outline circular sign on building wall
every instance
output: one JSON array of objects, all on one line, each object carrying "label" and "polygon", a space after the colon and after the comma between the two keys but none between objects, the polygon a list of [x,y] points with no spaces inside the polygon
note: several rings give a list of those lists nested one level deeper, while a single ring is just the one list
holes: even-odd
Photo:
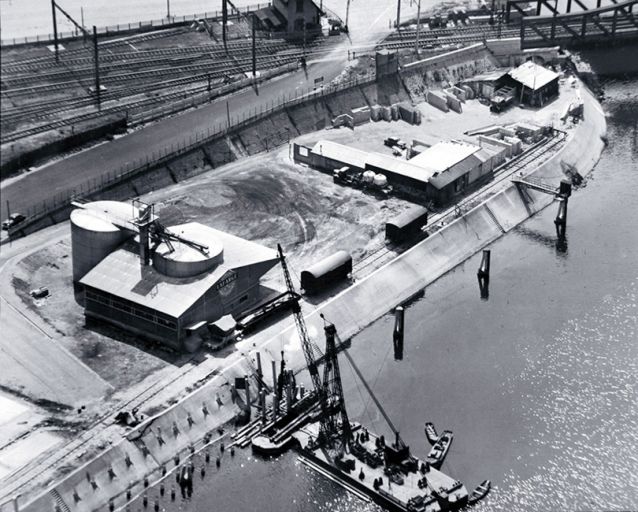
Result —
[{"label": "circular sign on building wall", "polygon": [[237,277],[237,273],[231,270],[224,274],[224,275],[216,285],[216,288],[220,294],[225,297],[229,296],[233,292],[235,288]]}]

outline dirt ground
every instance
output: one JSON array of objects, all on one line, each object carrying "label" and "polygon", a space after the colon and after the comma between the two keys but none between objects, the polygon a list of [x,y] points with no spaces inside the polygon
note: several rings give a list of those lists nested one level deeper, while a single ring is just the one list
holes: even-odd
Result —
[{"label": "dirt ground", "polygon": [[[125,388],[169,364],[179,364],[182,357],[145,342],[141,342],[134,337],[114,329],[102,326],[91,326],[90,330],[85,327],[85,320],[82,306],[76,302],[71,278],[72,270],[70,237],[60,242],[28,256],[17,265],[13,275],[12,280],[16,292],[28,308],[40,315],[60,335],[59,340],[67,349],[117,389]],[[51,295],[45,299],[35,300],[29,295],[29,291],[40,286],[48,286]]]},{"label": "dirt ground", "polygon": [[[298,276],[303,269],[338,250],[348,250],[356,263],[383,245],[385,221],[412,207],[411,203],[393,197],[382,199],[355,189],[334,184],[331,176],[292,162],[289,145],[274,151],[241,160],[205,173],[141,198],[154,204],[164,225],[196,221],[272,248],[282,244],[294,275]],[[183,364],[187,359],[109,327],[93,326],[86,328],[82,307],[74,300],[71,273],[70,238],[30,255],[18,264],[12,281],[23,301],[59,332],[67,348],[117,389],[123,389],[167,366]],[[489,125],[525,121],[564,127],[559,118],[567,103],[576,96],[576,90],[564,85],[559,99],[540,110],[514,108],[497,115],[476,100],[463,104],[464,114],[442,112],[427,104],[419,104],[424,119],[420,126],[412,126],[400,121],[371,123],[350,129],[327,129],[300,137],[295,142],[311,145],[322,139],[333,140],[359,148],[389,154],[390,150],[382,144],[385,137],[395,135],[408,142],[416,139],[432,144],[440,140],[457,138],[477,143],[476,139],[462,135],[461,131]],[[264,278],[264,285],[283,290],[280,268],[275,268]],[[45,300],[35,301],[27,294],[31,289],[47,285],[52,295]]]}]

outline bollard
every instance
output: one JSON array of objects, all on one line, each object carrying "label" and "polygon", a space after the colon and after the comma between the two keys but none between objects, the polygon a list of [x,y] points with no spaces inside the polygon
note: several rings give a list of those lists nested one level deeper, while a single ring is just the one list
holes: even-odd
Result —
[{"label": "bollard", "polygon": [[566,236],[567,209],[568,201],[567,197],[562,197],[559,203],[559,207],[557,215],[554,221],[556,228],[556,232],[558,240],[564,240]]},{"label": "bollard", "polygon": [[144,508],[147,508],[148,504],[148,499],[146,494],[144,494],[142,502]]},{"label": "bollard", "polygon": [[163,483],[161,484],[160,485],[160,496],[162,496],[163,497],[165,493],[165,488]]},{"label": "bollard", "polygon": [[480,294],[482,300],[487,300],[489,296],[490,265],[491,265],[491,250],[483,250],[482,260],[479,268],[477,272],[477,276],[479,284]]},{"label": "bollard", "polygon": [[393,333],[393,338],[394,354],[395,360],[399,361],[403,359],[404,333],[404,309],[402,306],[398,306],[395,310],[395,325]]},{"label": "bollard", "polygon": [[176,497],[176,492],[174,487],[172,487],[171,490],[171,500],[174,501]]},{"label": "bollard", "polygon": [[216,467],[219,468],[221,463],[220,459],[218,456],[216,459]]},{"label": "bollard", "polygon": [[235,451],[235,450],[234,446],[231,446],[230,451],[231,458],[232,457],[234,457]]},{"label": "bollard", "polygon": [[208,464],[210,461],[210,455],[208,451],[205,454],[205,462]]}]

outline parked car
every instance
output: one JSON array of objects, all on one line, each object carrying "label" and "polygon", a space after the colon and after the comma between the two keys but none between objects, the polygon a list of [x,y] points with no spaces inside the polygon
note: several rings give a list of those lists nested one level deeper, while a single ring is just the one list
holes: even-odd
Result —
[{"label": "parked car", "polygon": [[27,218],[21,213],[12,213],[2,224],[2,230],[8,230],[11,228],[16,226]]}]

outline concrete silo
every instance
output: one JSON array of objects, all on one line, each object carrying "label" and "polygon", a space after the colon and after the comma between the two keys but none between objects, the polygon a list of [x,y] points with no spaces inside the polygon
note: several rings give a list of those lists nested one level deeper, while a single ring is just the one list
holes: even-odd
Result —
[{"label": "concrete silo", "polygon": [[[216,237],[211,235],[210,231],[203,225],[194,223],[166,228],[167,230],[183,239],[184,241],[172,240],[170,245],[166,242],[161,242],[153,253],[153,266],[159,272],[167,276],[179,278],[184,278],[196,276],[205,272],[209,272],[224,262],[224,251],[222,242]],[[192,246],[188,241],[196,242]]]},{"label": "concrete silo", "polygon": [[71,226],[73,281],[77,282],[128,238],[134,236],[134,232],[118,226],[126,226],[137,213],[130,204],[114,201],[98,201],[89,204],[84,208],[74,210],[70,216]]}]

